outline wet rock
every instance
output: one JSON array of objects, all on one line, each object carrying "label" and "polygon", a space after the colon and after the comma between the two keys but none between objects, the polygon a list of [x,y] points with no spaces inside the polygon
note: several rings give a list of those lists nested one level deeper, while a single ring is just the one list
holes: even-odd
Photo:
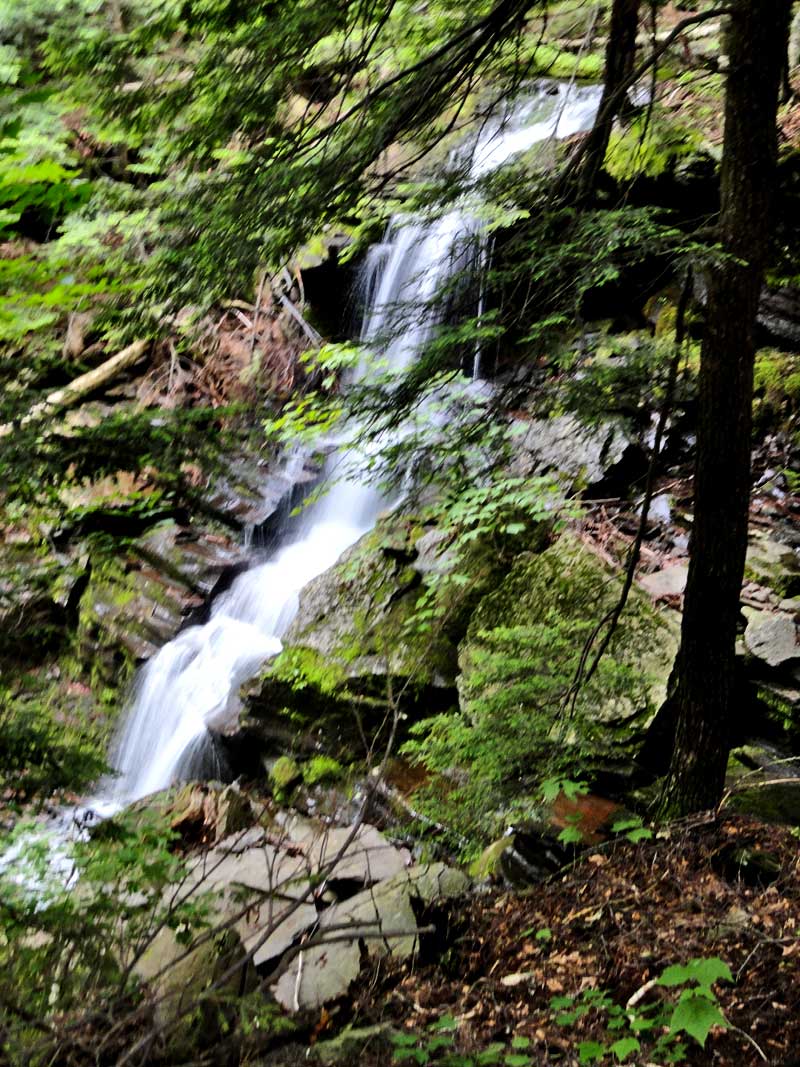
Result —
[{"label": "wet rock", "polygon": [[777,667],[790,661],[800,658],[800,643],[794,618],[789,614],[760,612],[750,618],[744,636],[746,647],[754,657],[771,667]]},{"label": "wet rock", "polygon": [[80,626],[81,643],[88,652],[99,658],[112,654],[118,648],[138,662],[148,659],[177,633],[183,621],[183,611],[187,604],[186,589],[151,569],[126,569],[123,563],[105,563],[93,572],[92,579],[81,603]]},{"label": "wet rock", "polygon": [[164,521],[131,543],[132,554],[189,592],[208,597],[225,571],[245,563],[248,556],[238,543],[225,535],[208,531],[198,531],[183,527],[172,521]]},{"label": "wet rock", "polygon": [[511,885],[519,888],[540,883],[574,860],[576,852],[575,846],[566,845],[559,841],[556,833],[545,825],[528,825],[515,830],[511,837],[509,847],[503,851],[500,861],[500,868],[503,875]]},{"label": "wet rock", "polygon": [[764,289],[759,303],[758,322],[772,341],[795,349],[800,342],[800,291],[795,287],[785,287],[778,290]]},{"label": "wet rock", "polygon": [[[454,563],[447,540],[438,530],[415,523],[413,519],[394,516],[380,521],[374,530],[346,552],[337,565],[310,583],[301,593],[298,613],[283,638],[283,652],[268,665],[257,692],[248,698],[248,710],[254,721],[269,720],[276,712],[286,708],[310,721],[327,723],[324,740],[328,751],[336,735],[333,728],[352,729],[354,708],[369,727],[369,717],[382,722],[387,708],[389,684],[407,713],[419,708],[428,714],[453,704],[458,645],[475,604],[510,564],[494,544],[474,544],[469,559],[459,568],[469,570],[469,583],[439,583],[434,622],[424,626],[417,614],[430,579],[446,577]],[[533,531],[525,544],[542,535]]]},{"label": "wet rock", "polygon": [[506,834],[486,847],[469,868],[470,875],[476,879],[494,878],[502,873],[502,858],[506,851],[513,847],[514,841],[513,835]]}]

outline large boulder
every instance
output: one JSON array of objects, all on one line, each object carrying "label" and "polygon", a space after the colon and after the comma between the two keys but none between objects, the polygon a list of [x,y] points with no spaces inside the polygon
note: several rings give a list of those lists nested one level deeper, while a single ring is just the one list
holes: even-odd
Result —
[{"label": "large boulder", "polygon": [[[371,710],[382,721],[389,700],[388,687],[405,709],[427,714],[455,703],[455,681],[458,670],[458,647],[474,607],[511,564],[512,555],[500,553],[495,545],[474,543],[467,559],[460,560],[458,570],[468,572],[467,580],[448,580],[456,564],[445,532],[407,517],[389,516],[342,556],[338,564],[310,583],[301,593],[298,613],[284,637],[282,653],[271,662],[247,704],[250,715],[266,729],[275,712],[288,711],[309,721],[333,721],[341,714],[351,721],[354,706],[368,719]],[[526,534],[525,546],[544,537],[540,530]]]},{"label": "large boulder", "polygon": [[608,419],[595,424],[585,423],[572,413],[546,418],[533,419],[525,425],[518,425],[513,447],[515,454],[510,467],[511,476],[530,477],[534,475],[553,474],[572,488],[583,489],[599,483],[622,462],[630,450],[637,451],[621,419]]},{"label": "large boulder", "polygon": [[755,658],[770,667],[777,667],[800,660],[800,641],[794,617],[784,612],[753,612],[748,622],[744,637],[746,647]]},{"label": "large boulder", "polygon": [[[500,740],[504,730],[520,765],[541,759],[543,767],[554,758],[575,769],[584,761],[596,767],[619,769],[626,768],[642,741],[650,721],[666,697],[667,684],[678,645],[678,629],[674,620],[656,610],[645,594],[634,586],[607,650],[596,671],[572,689],[587,639],[619,601],[623,576],[571,534],[566,534],[541,554],[522,553],[504,580],[481,601],[473,616],[459,653],[461,709],[466,721]],[[587,668],[604,636],[601,630],[584,661]]]}]

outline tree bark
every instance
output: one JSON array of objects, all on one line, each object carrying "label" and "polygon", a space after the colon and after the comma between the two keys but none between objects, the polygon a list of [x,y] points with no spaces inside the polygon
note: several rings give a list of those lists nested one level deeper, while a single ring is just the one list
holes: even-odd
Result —
[{"label": "tree bark", "polygon": [[671,763],[662,798],[662,813],[675,816],[716,806],[722,795],[730,745],[729,730],[735,703],[735,641],[747,543],[751,469],[751,430],[755,322],[769,242],[770,205],[777,150],[776,123],[780,76],[790,12],[790,0],[735,0],[730,29],[730,64],[726,90],[724,147],[722,164],[720,232],[725,259],[711,273],[699,381],[699,404],[691,556],[684,608],[681,643],[676,666],[676,729]]},{"label": "tree bark", "polygon": [[595,121],[586,141],[579,178],[579,197],[583,199],[591,195],[602,167],[609,142],[615,117],[627,100],[627,94],[620,95],[620,90],[628,81],[633,71],[636,53],[636,41],[639,19],[640,0],[613,0],[605,57],[604,87]]}]

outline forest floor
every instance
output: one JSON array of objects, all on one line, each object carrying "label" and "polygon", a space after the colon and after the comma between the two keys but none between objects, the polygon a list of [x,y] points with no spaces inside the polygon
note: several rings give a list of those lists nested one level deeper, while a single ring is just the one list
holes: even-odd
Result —
[{"label": "forest floor", "polygon": [[[353,1026],[382,1023],[410,1033],[431,1033],[444,1016],[452,1020],[453,1049],[467,1056],[497,1040],[507,1046],[514,1035],[534,1065],[577,1064],[579,1043],[594,1041],[606,1046],[630,1031],[608,1032],[606,1014],[592,1010],[570,1025],[559,1025],[550,1000],[594,989],[606,991],[615,1003],[626,1007],[639,990],[638,1009],[662,997],[674,1003],[676,990],[649,985],[666,967],[696,958],[718,957],[728,965],[734,980],[714,986],[729,1029],[713,1028],[704,1047],[687,1038],[685,1062],[698,1065],[800,1064],[800,863],[797,838],[791,831],[744,816],[724,815],[673,825],[648,842],[591,848],[574,866],[526,892],[488,891],[433,917],[438,930],[413,966],[384,963],[353,994]],[[360,1065],[389,1063],[393,1053],[376,1043],[357,1058]],[[627,1062],[649,1064],[647,1037],[641,1035],[642,1051]],[[321,1041],[335,1022],[324,1013],[317,1032]]]}]

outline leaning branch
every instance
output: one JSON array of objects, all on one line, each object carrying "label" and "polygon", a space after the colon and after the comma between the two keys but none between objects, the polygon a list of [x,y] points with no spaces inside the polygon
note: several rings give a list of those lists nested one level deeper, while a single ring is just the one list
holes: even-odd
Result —
[{"label": "leaning branch", "polygon": [[62,388],[51,393],[42,401],[33,406],[21,420],[0,425],[0,437],[8,436],[18,428],[43,419],[57,411],[74,407],[90,394],[113,380],[120,374],[135,364],[144,355],[150,344],[150,340],[137,340],[96,368],[80,376]]}]

